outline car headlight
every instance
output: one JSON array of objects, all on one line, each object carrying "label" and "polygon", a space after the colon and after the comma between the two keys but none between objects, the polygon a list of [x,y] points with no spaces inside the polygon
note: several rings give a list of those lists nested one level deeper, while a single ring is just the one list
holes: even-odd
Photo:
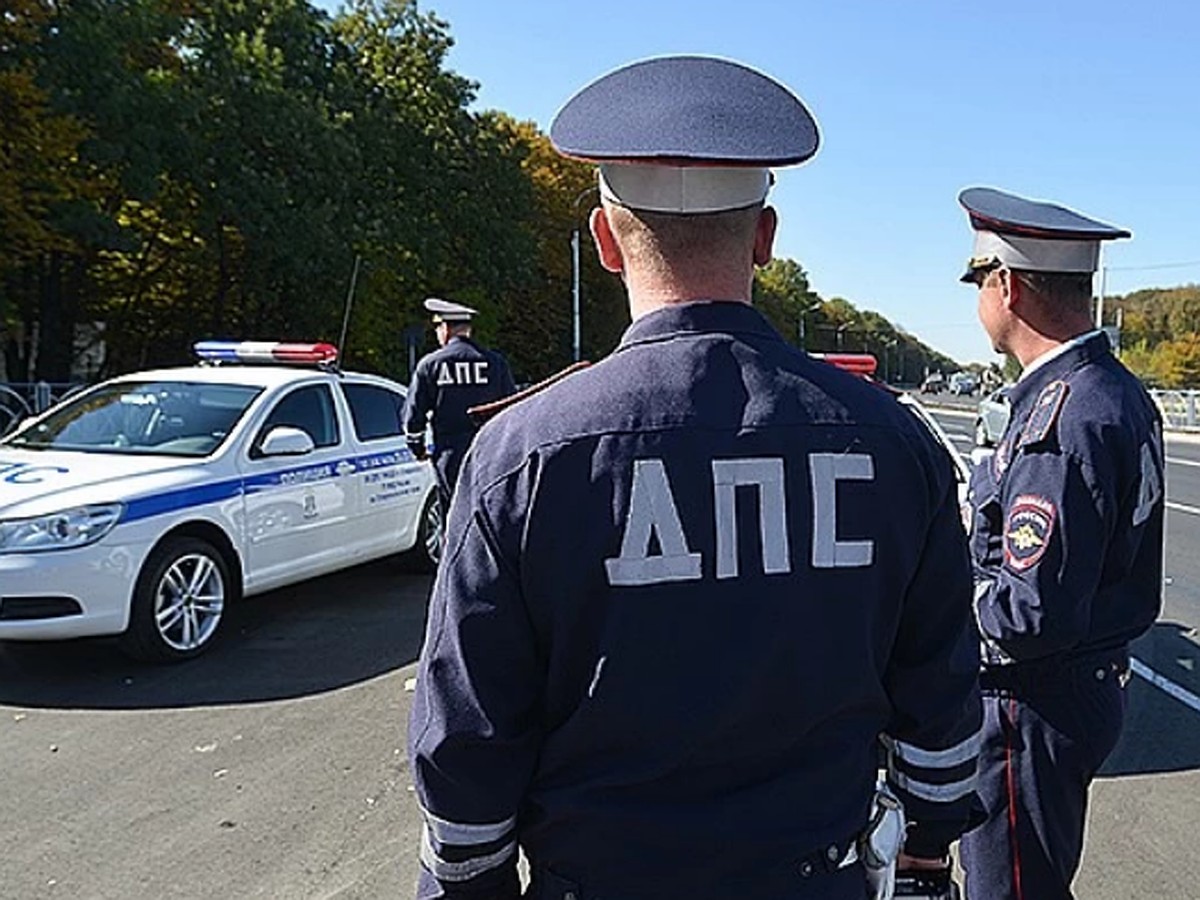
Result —
[{"label": "car headlight", "polygon": [[38,552],[81,547],[99,540],[116,525],[122,514],[122,503],[83,506],[33,518],[0,520],[0,553]]}]

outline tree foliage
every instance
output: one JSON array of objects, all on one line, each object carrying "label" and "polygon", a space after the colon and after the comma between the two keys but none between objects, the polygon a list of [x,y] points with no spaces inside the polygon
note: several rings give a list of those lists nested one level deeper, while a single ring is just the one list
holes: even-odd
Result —
[{"label": "tree foliage", "polygon": [[1122,361],[1149,385],[1164,388],[1200,388],[1200,285],[1186,285],[1181,287],[1144,289],[1126,295],[1106,299],[1105,308],[1109,315],[1119,318]]},{"label": "tree foliage", "polygon": [[[66,381],[73,373],[93,377],[188,360],[190,343],[202,338],[338,340],[352,271],[357,273],[345,364],[406,378],[415,356],[431,343],[421,299],[442,295],[477,307],[479,337],[507,353],[520,380],[538,380],[569,363],[577,299],[581,357],[596,359],[613,349],[630,320],[621,281],[599,266],[586,223],[596,199],[593,167],[560,157],[537,127],[497,111],[473,111],[476,85],[448,68],[451,26],[409,0],[352,0],[333,18],[303,0],[7,0],[0,22],[0,322],[8,380]],[[783,258],[760,270],[753,299],[786,338],[814,350],[865,350],[880,356],[883,373],[912,380],[948,361],[880,316],[841,298],[818,298],[799,262]],[[89,334],[103,342],[102,364],[94,371],[80,371],[80,337]]]}]

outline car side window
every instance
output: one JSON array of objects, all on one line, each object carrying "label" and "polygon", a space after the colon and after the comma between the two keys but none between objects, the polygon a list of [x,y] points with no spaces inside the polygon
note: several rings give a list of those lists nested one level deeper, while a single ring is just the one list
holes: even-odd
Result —
[{"label": "car side window", "polygon": [[354,430],[359,440],[366,441],[399,436],[403,433],[402,420],[405,397],[396,391],[376,385],[358,384],[343,384],[342,389],[350,407]]},{"label": "car side window", "polygon": [[332,394],[328,385],[308,385],[292,391],[282,398],[271,411],[259,432],[255,445],[256,449],[273,427],[288,426],[303,430],[310,436],[317,448],[336,446],[341,441]]}]

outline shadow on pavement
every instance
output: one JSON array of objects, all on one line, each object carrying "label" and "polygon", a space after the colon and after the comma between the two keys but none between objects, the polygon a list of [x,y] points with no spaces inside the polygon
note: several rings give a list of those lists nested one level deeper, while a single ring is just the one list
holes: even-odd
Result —
[{"label": "shadow on pavement", "polygon": [[[1129,700],[1124,731],[1118,745],[1101,771],[1100,778],[1195,770],[1200,769],[1200,712],[1135,674],[1129,684]],[[1194,696],[1200,696],[1200,641],[1194,628],[1175,623],[1160,622],[1132,646],[1132,655],[1155,672]]]},{"label": "shadow on pavement", "polygon": [[162,709],[260,702],[305,696],[345,687],[388,673],[415,661],[421,645],[431,577],[404,574],[393,559],[362,566],[247,599],[230,608],[221,639],[204,656],[178,665],[154,666],[137,663],[120,654],[114,639],[94,639],[55,643],[0,643],[0,704],[20,707],[70,709]]}]

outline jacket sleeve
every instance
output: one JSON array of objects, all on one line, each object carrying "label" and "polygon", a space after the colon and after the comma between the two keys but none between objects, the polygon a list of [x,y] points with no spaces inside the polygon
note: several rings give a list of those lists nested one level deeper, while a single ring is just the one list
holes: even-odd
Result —
[{"label": "jacket sleeve", "polygon": [[516,392],[515,382],[509,365],[506,358],[501,354],[497,354],[497,368],[499,372],[499,397],[506,397]]},{"label": "jacket sleeve", "polygon": [[910,825],[904,848],[911,855],[930,858],[944,856],[951,842],[975,824],[979,806],[974,793],[982,716],[978,685],[979,647],[971,616],[972,578],[969,555],[958,509],[954,480],[947,475],[947,485],[926,538],[922,558],[906,594],[900,624],[884,679],[894,710],[882,740],[887,750],[887,782],[902,802]]},{"label": "jacket sleeve", "polygon": [[1112,511],[1118,501],[1116,496],[1106,496],[1103,484],[1113,484],[1116,475],[1100,476],[1076,454],[1064,452],[1022,452],[1015,458],[1005,476],[999,513],[1001,561],[978,593],[977,616],[981,633],[1015,661],[1029,660],[1070,649],[1087,636],[1092,605],[1101,577],[1100,560],[1105,560],[1112,533]]},{"label": "jacket sleeve", "polygon": [[540,710],[544,676],[532,627],[527,615],[514,562],[524,505],[509,479],[491,492],[481,489],[471,452],[467,455],[448,520],[447,551],[438,571],[430,604],[428,632],[421,657],[409,730],[409,760],[423,819],[418,898],[455,897],[503,900],[520,896],[517,874],[517,818],[541,744]]},{"label": "jacket sleeve", "polygon": [[425,362],[421,360],[415,370],[407,394],[403,416],[403,424],[406,441],[418,456],[424,456],[425,433],[428,422],[428,415],[433,405],[432,387]]}]

